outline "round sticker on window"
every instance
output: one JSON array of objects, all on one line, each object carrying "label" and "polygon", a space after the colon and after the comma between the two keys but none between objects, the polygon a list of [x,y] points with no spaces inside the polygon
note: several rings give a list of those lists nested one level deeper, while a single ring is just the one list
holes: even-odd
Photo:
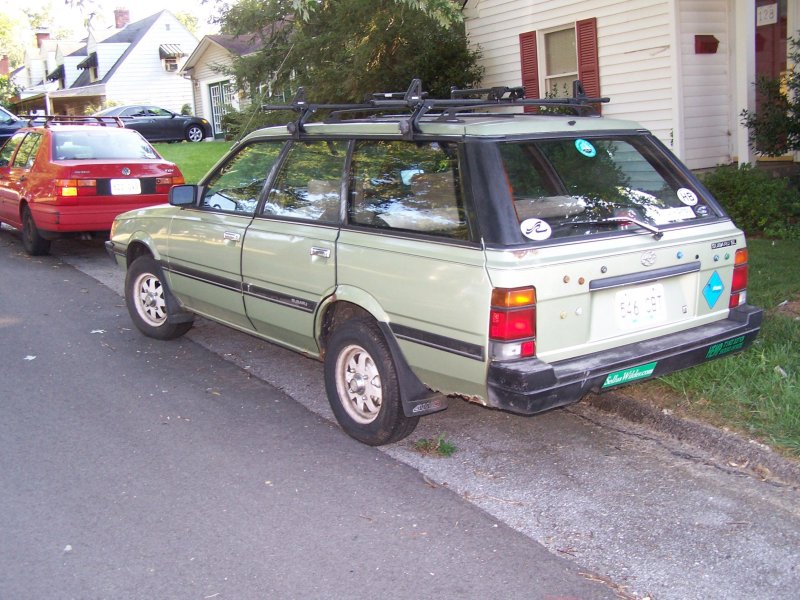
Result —
[{"label": "round sticker on window", "polygon": [[524,235],[531,240],[540,241],[550,238],[552,231],[548,223],[540,219],[534,218],[530,218],[523,221],[520,225],[521,230]]},{"label": "round sticker on window", "polygon": [[688,206],[694,206],[698,203],[698,198],[696,194],[691,190],[687,188],[680,188],[677,192],[677,196],[681,202]]},{"label": "round sticker on window", "polygon": [[583,139],[577,139],[575,142],[575,146],[579,153],[587,157],[592,158],[596,156],[597,152],[596,148],[588,141]]}]

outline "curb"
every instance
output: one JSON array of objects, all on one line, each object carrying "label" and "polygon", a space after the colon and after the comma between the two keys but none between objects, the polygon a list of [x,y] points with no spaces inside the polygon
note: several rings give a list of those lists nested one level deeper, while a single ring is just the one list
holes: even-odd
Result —
[{"label": "curb", "polygon": [[726,468],[748,472],[762,480],[778,481],[793,487],[800,487],[800,462],[796,462],[782,456],[766,445],[736,433],[686,418],[682,418],[617,392],[598,394],[590,394],[582,400],[589,405],[604,412],[614,414],[633,423],[640,424],[674,439],[705,451],[724,464]]}]

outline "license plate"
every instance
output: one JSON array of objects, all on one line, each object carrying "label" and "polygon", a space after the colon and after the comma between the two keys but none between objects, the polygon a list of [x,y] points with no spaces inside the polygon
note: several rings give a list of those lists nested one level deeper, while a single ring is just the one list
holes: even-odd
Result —
[{"label": "license plate", "polygon": [[141,194],[141,185],[139,179],[110,179],[110,189],[112,195],[136,195]]},{"label": "license plate", "polygon": [[655,325],[666,320],[666,301],[663,284],[650,284],[643,286],[623,289],[616,293],[615,302],[615,316],[617,324],[621,327],[627,329],[637,329]]}]

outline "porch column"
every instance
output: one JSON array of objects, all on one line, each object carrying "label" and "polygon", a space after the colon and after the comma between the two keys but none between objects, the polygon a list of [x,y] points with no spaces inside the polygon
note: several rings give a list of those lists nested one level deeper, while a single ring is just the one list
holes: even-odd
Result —
[{"label": "porch column", "polygon": [[735,89],[735,125],[734,133],[735,147],[739,165],[755,162],[755,155],[749,144],[749,130],[741,124],[740,113],[746,109],[750,111],[755,110],[755,42],[756,10],[755,1],[738,1],[734,0],[733,4],[735,8],[734,19],[735,53],[734,57]]}]

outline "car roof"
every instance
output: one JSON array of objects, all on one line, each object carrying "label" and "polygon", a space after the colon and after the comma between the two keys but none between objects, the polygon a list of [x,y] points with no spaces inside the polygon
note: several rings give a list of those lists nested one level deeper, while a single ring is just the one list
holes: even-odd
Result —
[{"label": "car roof", "polygon": [[[417,135],[432,136],[490,138],[524,136],[537,136],[545,134],[619,132],[644,132],[643,127],[635,121],[597,117],[578,117],[570,115],[551,115],[545,116],[517,113],[496,113],[492,115],[459,115],[445,121],[440,121],[435,117],[425,118],[417,123]],[[328,136],[339,136],[366,137],[378,135],[393,136],[402,136],[404,117],[392,118],[379,117],[374,119],[304,123],[302,138],[310,138]],[[245,139],[264,137],[284,137],[293,135],[293,124],[265,128],[249,134]]]}]

